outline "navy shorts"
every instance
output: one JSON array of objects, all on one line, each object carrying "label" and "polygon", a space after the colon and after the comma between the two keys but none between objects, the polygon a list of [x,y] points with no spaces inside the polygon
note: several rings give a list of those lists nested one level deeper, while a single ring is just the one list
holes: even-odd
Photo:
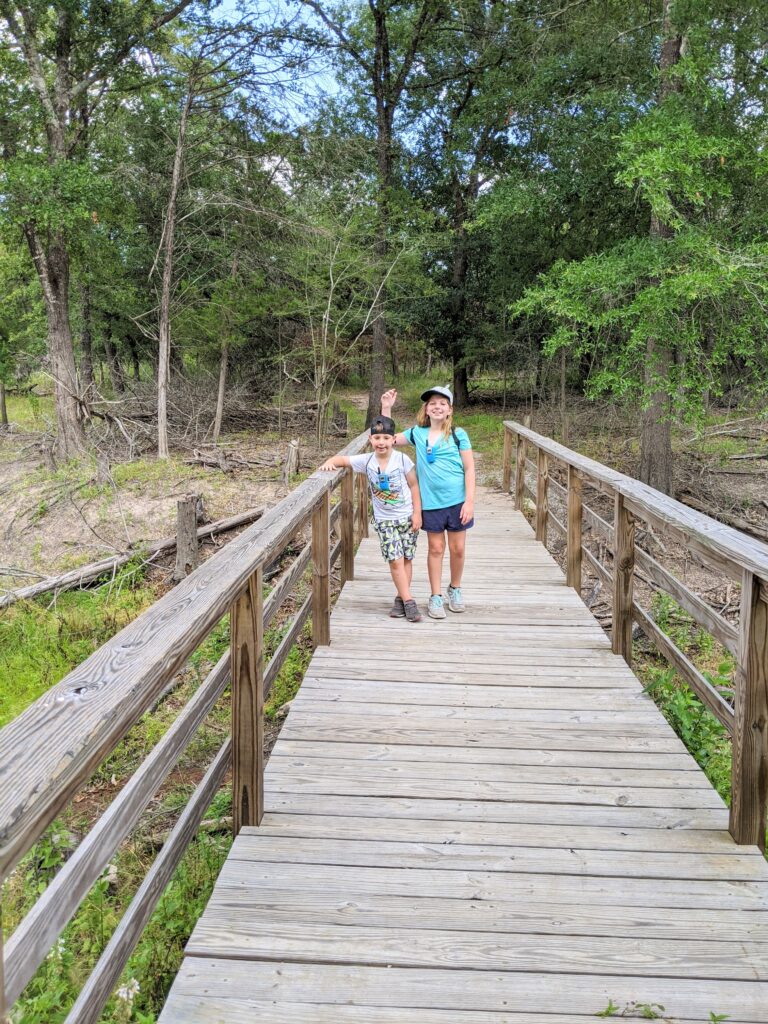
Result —
[{"label": "navy shorts", "polygon": [[464,525],[460,520],[460,514],[463,503],[447,507],[422,511],[422,529],[429,533],[440,533],[444,531],[457,532],[465,531],[474,525],[474,518]]}]

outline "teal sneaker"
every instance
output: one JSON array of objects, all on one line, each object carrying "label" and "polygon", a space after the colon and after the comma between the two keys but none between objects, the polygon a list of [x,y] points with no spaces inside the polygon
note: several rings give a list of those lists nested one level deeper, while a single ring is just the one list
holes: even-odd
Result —
[{"label": "teal sneaker", "polygon": [[428,615],[433,618],[438,619],[446,619],[446,613],[443,600],[442,595],[433,595],[429,597],[428,610]]},{"label": "teal sneaker", "polygon": [[462,595],[461,588],[449,585],[447,593],[448,599],[448,609],[455,613],[460,613],[466,610]]}]

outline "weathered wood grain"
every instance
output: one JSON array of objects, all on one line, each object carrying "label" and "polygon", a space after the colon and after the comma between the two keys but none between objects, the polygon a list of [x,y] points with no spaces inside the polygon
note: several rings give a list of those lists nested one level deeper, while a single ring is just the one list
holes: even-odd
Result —
[{"label": "weathered wood grain", "polygon": [[61,868],[13,934],[6,949],[6,986],[9,1004],[16,1000],[123,840],[128,835],[207,715],[221,696],[229,680],[230,654],[226,652],[168,730]]},{"label": "weathered wood grain", "polygon": [[340,502],[341,510],[341,536],[342,548],[341,581],[342,585],[354,578],[355,543],[354,538],[354,476],[351,469],[347,469],[342,477]]},{"label": "weathered wood grain", "polygon": [[525,482],[526,448],[526,443],[523,437],[518,433],[516,439],[516,457],[515,480],[515,508],[519,511],[523,511],[523,506]]},{"label": "weathered wood grain", "polygon": [[502,489],[505,495],[509,493],[511,485],[513,434],[509,429],[504,428],[502,463]]},{"label": "weathered wood grain", "polygon": [[259,825],[263,812],[264,731],[264,639],[262,587],[263,573],[260,567],[250,578],[244,591],[232,606],[230,630],[231,635],[232,725],[232,783],[233,831],[236,836],[243,825]]},{"label": "weathered wood grain", "polygon": [[331,603],[330,596],[330,578],[329,495],[327,491],[319,500],[313,511],[312,518],[312,629],[314,646],[328,645],[331,641],[330,622]]},{"label": "weathered wood grain", "polygon": [[535,520],[536,524],[536,540],[546,545],[547,535],[548,491],[549,477],[548,458],[546,452],[542,449],[537,449],[536,506]]},{"label": "weathered wood grain", "polygon": [[578,595],[581,591],[582,563],[582,482],[577,470],[569,465],[567,472],[567,584],[575,589]]},{"label": "weathered wood grain", "polygon": [[635,520],[626,508],[623,495],[617,491],[615,498],[614,516],[613,602],[612,621],[612,650],[624,658],[630,666],[632,659],[632,621],[633,581],[635,561]]},{"label": "weathered wood grain", "polygon": [[752,572],[745,572],[742,583],[740,626],[740,653],[737,677],[733,747],[732,790],[730,828],[737,842],[755,844],[764,850],[766,841],[766,814],[768,802],[768,608],[760,582]]}]

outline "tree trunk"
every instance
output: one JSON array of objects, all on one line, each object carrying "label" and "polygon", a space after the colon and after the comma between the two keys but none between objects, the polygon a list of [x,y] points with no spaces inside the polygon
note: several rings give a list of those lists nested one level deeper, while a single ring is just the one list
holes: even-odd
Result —
[{"label": "tree trunk", "polygon": [[110,376],[115,393],[121,395],[125,394],[125,376],[117,354],[116,348],[112,342],[111,331],[110,326],[108,321],[104,337],[104,346],[110,373]]},{"label": "tree trunk", "polygon": [[213,428],[213,442],[217,443],[220,435],[223,417],[224,405],[224,400],[226,388],[228,371],[228,343],[226,339],[222,343],[220,362],[219,382],[218,386],[217,403]]},{"label": "tree trunk", "polygon": [[34,226],[27,224],[25,233],[42,288],[47,317],[50,371],[53,378],[57,424],[56,451],[61,459],[66,460],[80,457],[86,449],[86,440],[83,425],[69,312],[69,256],[63,236],[59,234],[52,235],[47,254],[43,249]]},{"label": "tree trunk", "polygon": [[7,426],[9,422],[8,417],[6,399],[6,391],[5,382],[0,378],[0,426]]},{"label": "tree trunk", "polygon": [[192,100],[191,87],[182,105],[174,158],[168,206],[164,223],[163,240],[164,256],[160,306],[158,368],[158,457],[166,460],[169,456],[167,406],[168,383],[170,374],[171,340],[170,307],[172,282],[177,198],[181,179],[187,123]]},{"label": "tree trunk", "polygon": [[129,335],[127,339],[128,348],[130,353],[133,371],[133,380],[140,381],[140,358],[138,349],[135,338]]},{"label": "tree trunk", "polygon": [[87,396],[94,390],[92,339],[91,298],[89,285],[84,285],[81,293],[82,305],[81,355],[80,364],[80,380],[82,393]]},{"label": "tree trunk", "polygon": [[465,364],[454,360],[453,367],[453,382],[454,408],[460,409],[465,408],[469,405],[468,374],[467,368]]},{"label": "tree trunk", "polygon": [[[673,468],[671,426],[671,399],[669,393],[669,375],[672,362],[672,353],[664,339],[648,338],[646,344],[645,382],[650,398],[643,414],[639,476],[642,481],[668,494],[673,494]],[[671,16],[672,0],[662,0],[662,44],[659,68],[660,72],[658,102],[661,106],[670,94],[679,90],[679,84],[671,73],[681,56],[683,38],[675,29]],[[651,218],[650,236],[659,242],[672,237],[674,232],[670,226],[653,214]]]}]

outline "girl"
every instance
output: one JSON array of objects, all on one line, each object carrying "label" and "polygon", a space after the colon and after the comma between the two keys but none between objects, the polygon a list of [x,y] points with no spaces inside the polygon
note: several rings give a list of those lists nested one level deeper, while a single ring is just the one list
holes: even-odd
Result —
[{"label": "girl", "polygon": [[[449,608],[453,613],[466,611],[460,588],[465,559],[466,531],[474,525],[475,469],[470,441],[465,431],[452,425],[453,393],[446,387],[431,387],[420,396],[423,404],[417,416],[417,426],[395,436],[395,444],[411,443],[415,448],[418,478],[422,501],[422,526],[428,535],[428,570],[431,592],[428,607],[428,616],[441,619],[446,617],[441,585],[442,569],[447,538],[451,577],[447,595]],[[389,416],[397,398],[397,391],[393,389],[381,396],[382,415]]]}]

